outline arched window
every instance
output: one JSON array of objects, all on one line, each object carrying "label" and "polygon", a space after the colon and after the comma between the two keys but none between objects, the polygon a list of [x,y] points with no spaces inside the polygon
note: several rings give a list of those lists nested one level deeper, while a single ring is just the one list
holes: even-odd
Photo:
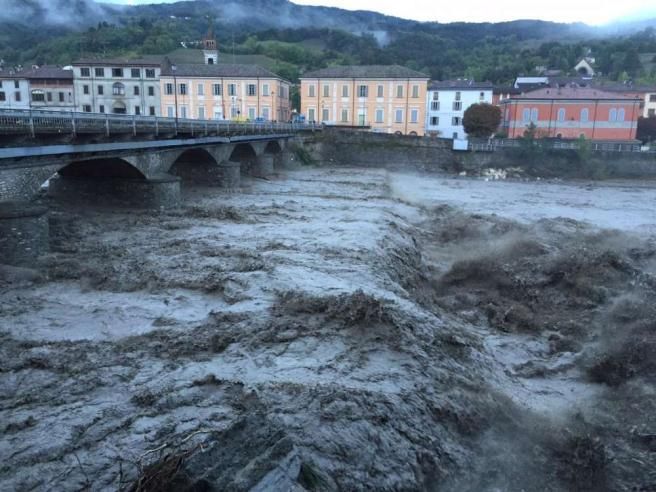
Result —
[{"label": "arched window", "polygon": [[624,108],[620,108],[618,111],[617,121],[623,122],[625,119],[625,110]]},{"label": "arched window", "polygon": [[32,90],[31,94],[32,96],[32,101],[35,102],[45,102],[45,92],[42,90]]},{"label": "arched window", "polygon": [[113,95],[125,95],[125,87],[122,83],[116,82],[118,83],[113,84]]},{"label": "arched window", "polygon": [[581,111],[580,118],[581,122],[588,122],[589,120],[589,109],[587,108],[582,108]]},{"label": "arched window", "polygon": [[614,122],[617,121],[617,109],[615,108],[611,108],[609,114],[609,120],[610,122]]},{"label": "arched window", "polygon": [[565,108],[561,108],[558,110],[558,114],[557,117],[559,122],[565,122],[566,112]]},{"label": "arched window", "polygon": [[532,108],[531,113],[531,121],[533,122],[537,122],[538,120],[538,109],[536,108]]}]

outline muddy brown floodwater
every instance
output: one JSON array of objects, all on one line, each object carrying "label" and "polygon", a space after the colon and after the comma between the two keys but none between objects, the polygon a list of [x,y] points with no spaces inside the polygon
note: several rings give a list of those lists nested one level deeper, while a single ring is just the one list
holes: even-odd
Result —
[{"label": "muddy brown floodwater", "polygon": [[268,180],[245,181],[241,194],[223,194],[212,188],[187,188],[180,211],[140,212],[50,206],[51,251],[32,271],[0,266],[0,490],[401,490],[476,491],[656,490],[656,187],[643,183],[614,183],[606,185],[491,182],[343,168],[290,171]]}]

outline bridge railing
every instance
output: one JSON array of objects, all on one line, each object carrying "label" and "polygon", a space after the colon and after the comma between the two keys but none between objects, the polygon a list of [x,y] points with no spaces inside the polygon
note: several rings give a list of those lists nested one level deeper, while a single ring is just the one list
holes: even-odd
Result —
[{"label": "bridge railing", "polygon": [[123,134],[137,135],[142,134],[161,136],[184,134],[193,136],[214,135],[239,135],[283,133],[291,133],[310,130],[318,130],[322,127],[314,124],[262,122],[238,122],[227,120],[200,120],[181,118],[171,118],[152,116],[97,113],[64,112],[44,110],[24,110],[0,109],[0,135],[27,135],[33,137],[40,135],[72,135],[95,134],[108,136]]}]

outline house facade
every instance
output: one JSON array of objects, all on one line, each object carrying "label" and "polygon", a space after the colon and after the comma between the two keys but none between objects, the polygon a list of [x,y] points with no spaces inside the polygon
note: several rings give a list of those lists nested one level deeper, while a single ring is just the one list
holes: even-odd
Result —
[{"label": "house facade", "polygon": [[301,78],[301,112],[308,122],[318,122],[339,126],[368,127],[377,132],[411,135],[424,135],[427,90],[429,77],[422,73],[400,66],[377,66],[337,66],[306,73]]},{"label": "house facade", "polygon": [[29,82],[22,72],[6,71],[0,69],[0,109],[29,109],[30,105],[29,94]]},{"label": "house facade", "polygon": [[656,88],[652,91],[646,92],[644,96],[644,105],[642,117],[652,117],[656,116]]},{"label": "house facade", "polygon": [[163,116],[196,119],[239,120],[253,120],[261,118],[267,121],[288,121],[290,117],[290,82],[263,68],[256,65],[222,64],[173,64],[167,61],[163,66],[160,83],[161,100],[160,111]]},{"label": "house facade", "polygon": [[426,110],[426,134],[440,136],[445,138],[462,139],[467,138],[462,122],[465,111],[473,104],[484,103],[493,104],[493,85],[489,83],[478,83],[471,80],[454,80],[449,81],[434,82],[429,85]]},{"label": "house facade", "polygon": [[26,71],[24,75],[29,80],[29,100],[30,108],[41,110],[64,111],[75,111],[75,103],[73,77],[73,70],[69,69],[65,69],[55,66],[41,66]]},{"label": "house facade", "polygon": [[502,113],[502,129],[507,133],[509,138],[521,138],[528,127],[534,124],[538,137],[576,139],[582,137],[593,140],[634,140],[636,136],[637,120],[641,113],[640,106],[641,99],[585,87],[565,87],[561,88],[545,88],[512,97],[500,102]]},{"label": "house facade", "polygon": [[81,60],[73,63],[73,72],[74,98],[76,102],[76,110],[82,112],[108,113],[156,116],[160,115],[160,74],[161,70],[159,61],[145,60],[105,59],[107,60]]}]

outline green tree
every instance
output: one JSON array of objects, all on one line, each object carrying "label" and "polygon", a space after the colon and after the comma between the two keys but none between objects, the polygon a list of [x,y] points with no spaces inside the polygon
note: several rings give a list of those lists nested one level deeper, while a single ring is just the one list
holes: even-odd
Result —
[{"label": "green tree", "polygon": [[464,113],[463,122],[464,129],[467,134],[474,137],[485,138],[489,137],[498,130],[501,120],[501,111],[499,107],[486,103],[472,104]]}]

